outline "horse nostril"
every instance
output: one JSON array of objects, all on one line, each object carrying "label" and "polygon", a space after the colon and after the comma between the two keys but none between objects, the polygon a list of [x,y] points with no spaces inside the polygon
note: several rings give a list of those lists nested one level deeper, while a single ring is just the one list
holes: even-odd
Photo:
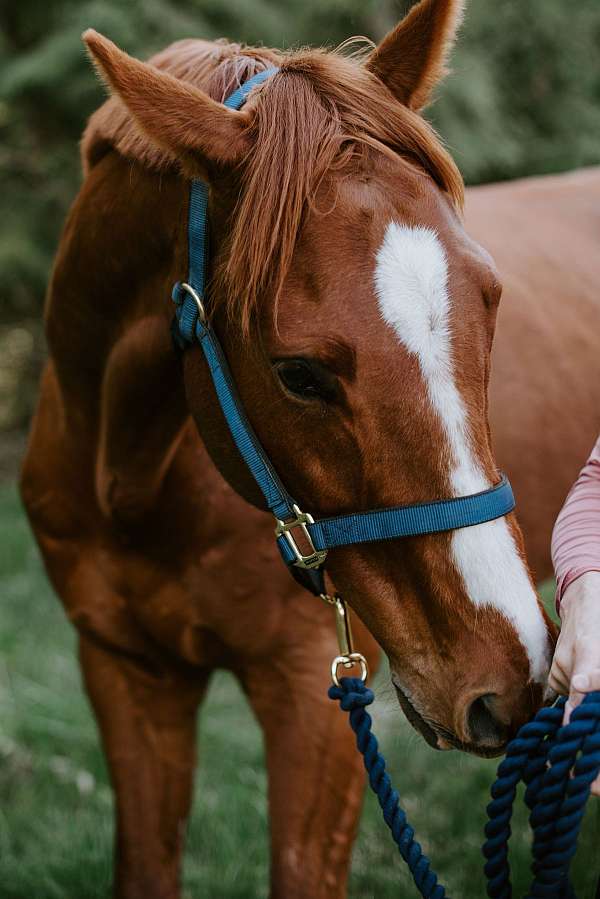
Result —
[{"label": "horse nostril", "polygon": [[505,743],[509,736],[509,727],[506,723],[499,720],[495,715],[493,709],[495,694],[489,693],[480,696],[473,701],[467,713],[467,729],[472,743],[481,746],[497,747]]}]

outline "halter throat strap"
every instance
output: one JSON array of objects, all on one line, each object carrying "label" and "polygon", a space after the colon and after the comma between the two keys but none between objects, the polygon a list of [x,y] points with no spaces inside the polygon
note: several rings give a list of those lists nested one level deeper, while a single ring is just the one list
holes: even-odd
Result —
[{"label": "halter throat strap", "polygon": [[[276,519],[276,540],[282,557],[293,575],[306,589],[317,595],[325,593],[323,567],[329,549],[361,543],[426,535],[472,526],[504,516],[514,510],[515,502],[511,487],[505,475],[493,488],[472,495],[330,517],[315,521],[311,515],[303,512],[286,489],[259,440],[246,414],[221,345],[206,316],[204,301],[208,255],[208,184],[195,179],[190,188],[188,233],[189,271],[187,282],[176,282],[172,293],[175,309],[173,336],[181,350],[198,342],[208,365],[218,400],[234,442],[263,496],[267,508]],[[241,109],[252,89],[277,73],[278,68],[268,68],[249,79],[224,101],[230,109]]]}]

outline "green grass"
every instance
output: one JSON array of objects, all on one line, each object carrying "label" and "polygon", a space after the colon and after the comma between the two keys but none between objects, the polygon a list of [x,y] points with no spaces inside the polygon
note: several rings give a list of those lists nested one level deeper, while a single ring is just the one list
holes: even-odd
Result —
[{"label": "green grass", "polygon": [[[82,690],[75,655],[75,638],[48,584],[13,488],[0,489],[0,896],[4,899],[98,899],[108,897],[111,877],[112,799],[95,725]],[[268,895],[266,785],[260,732],[234,680],[224,673],[215,677],[201,715],[199,752],[203,762],[197,782],[195,808],[190,825],[184,874],[185,896],[236,899],[253,899]],[[480,899],[485,895],[479,849],[489,788],[496,763],[451,753],[439,754],[427,748],[401,717],[383,676],[379,681],[374,723],[405,807],[427,852],[454,899]],[[415,896],[372,797],[368,795],[353,860],[350,895],[354,899],[381,899]],[[580,899],[592,899],[593,870],[598,862],[600,803],[591,803],[577,862]],[[520,814],[515,822],[513,842],[516,895],[523,895],[528,880],[526,823]]]}]

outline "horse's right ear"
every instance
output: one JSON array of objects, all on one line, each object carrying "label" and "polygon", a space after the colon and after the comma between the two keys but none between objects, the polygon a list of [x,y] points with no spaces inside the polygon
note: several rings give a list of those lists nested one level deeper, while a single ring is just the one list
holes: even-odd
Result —
[{"label": "horse's right ear", "polygon": [[130,57],[109,40],[90,28],[82,36],[97,69],[114,93],[118,95],[138,125],[150,140],[180,160],[187,174],[197,175],[205,164],[232,165],[239,161],[249,148],[247,129],[249,122],[247,113],[228,109],[198,89],[151,65]]},{"label": "horse's right ear", "polygon": [[401,103],[417,111],[427,104],[434,88],[446,73],[445,63],[453,44],[461,21],[465,0],[420,0],[415,3],[402,21],[386,36],[367,61],[367,66],[389,89]]}]

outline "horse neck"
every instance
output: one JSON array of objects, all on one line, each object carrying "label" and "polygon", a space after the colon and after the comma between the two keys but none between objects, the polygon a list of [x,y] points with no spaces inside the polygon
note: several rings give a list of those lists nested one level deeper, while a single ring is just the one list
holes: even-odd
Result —
[{"label": "horse neck", "polygon": [[59,247],[47,303],[46,320],[49,347],[59,386],[68,439],[76,442],[80,456],[87,451],[96,470],[96,490],[101,507],[110,505],[121,488],[150,496],[160,484],[188,418],[179,360],[172,347],[169,328],[172,312],[170,294],[173,281],[187,269],[186,219],[187,213],[187,183],[175,175],[152,173],[111,152],[91,170],[72,208]]},{"label": "horse neck", "polygon": [[[152,173],[111,152],[89,173],[68,217],[58,250],[46,305],[46,327],[49,346],[64,389],[97,389],[111,351],[124,332],[143,318],[156,318],[168,325],[171,312],[169,298],[172,273],[184,269],[186,250],[185,241],[186,183],[176,176]],[[180,222],[182,240],[178,235]]]},{"label": "horse neck", "polygon": [[[189,420],[181,361],[172,348],[170,329],[173,308],[170,298],[173,283],[186,275],[188,265],[187,228],[189,183],[177,176],[153,173],[111,151],[92,168],[73,207],[60,244],[47,307],[47,335],[60,389],[64,414],[78,454],[87,452],[95,468],[96,494],[101,505],[108,514],[121,494],[129,507],[133,492],[148,503],[155,497]],[[194,394],[201,408],[191,410],[206,451],[229,484],[251,501],[261,502],[256,485],[240,461],[220,412],[207,369],[197,366]],[[198,467],[201,491],[209,492],[220,482],[207,458]]]}]

